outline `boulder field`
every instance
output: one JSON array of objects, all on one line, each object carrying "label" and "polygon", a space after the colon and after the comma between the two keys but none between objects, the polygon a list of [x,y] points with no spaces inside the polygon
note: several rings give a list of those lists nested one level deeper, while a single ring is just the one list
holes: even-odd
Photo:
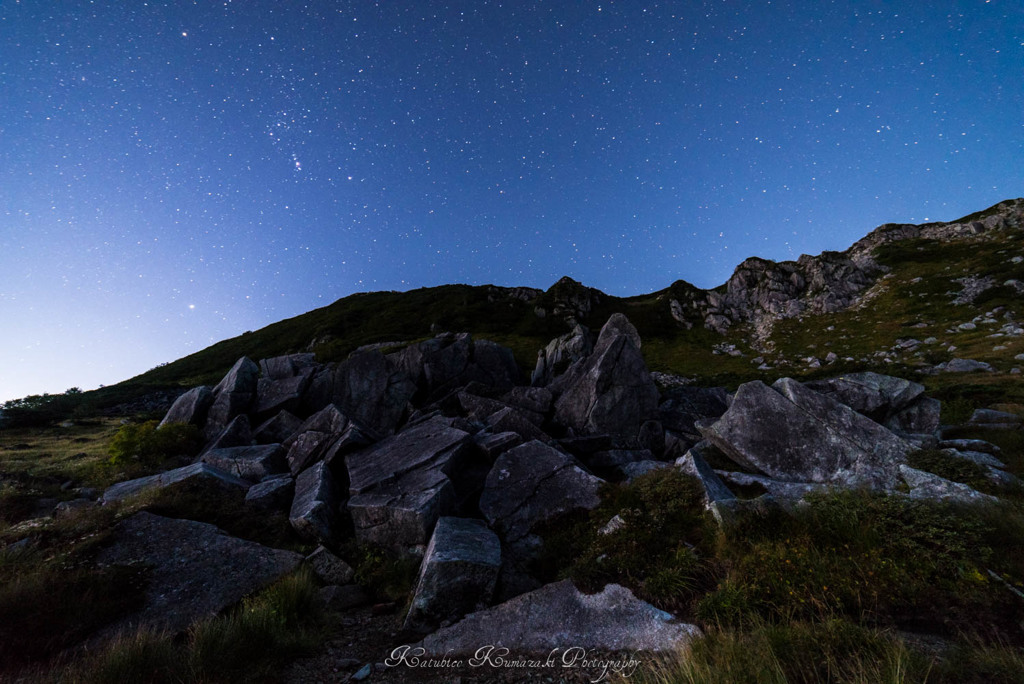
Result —
[{"label": "boulder field", "polygon": [[[827,488],[867,488],[904,496],[974,502],[992,497],[910,466],[910,455],[924,447],[981,464],[1000,482],[1010,480],[994,446],[977,440],[941,440],[938,403],[913,381],[866,372],[803,383],[784,377],[771,385],[750,381],[731,393],[722,388],[656,384],[643,359],[639,334],[625,316],[615,313],[595,336],[581,325],[541,350],[529,385],[523,384],[510,350],[467,334],[443,334],[424,342],[359,350],[340,364],[321,365],[310,353],[237,362],[215,387],[195,387],[178,397],[161,424],[192,423],[208,441],[195,464],[112,486],[102,496],[106,503],[199,477],[244,495],[253,510],[285,512],[297,533],[319,547],[306,561],[328,586],[325,595],[341,606],[365,600],[340,552],[350,538],[422,560],[418,580],[404,627],[427,653],[462,652],[481,640],[521,651],[547,650],[564,642],[607,650],[677,651],[700,632],[636,598],[628,589],[610,583],[598,594],[584,595],[567,580],[544,586],[526,570],[544,543],[538,531],[567,512],[597,507],[602,483],[624,481],[658,468],[678,468],[702,482],[708,509],[722,522],[742,507],[790,506],[810,492]],[[121,522],[106,563],[144,562],[162,568],[153,596],[131,622],[175,630],[296,568],[301,557],[231,538],[211,526],[140,513]],[[976,423],[1005,423],[1017,417],[981,413]],[[755,485],[766,493],[756,500],[736,496]],[[189,566],[187,546],[204,549]]]}]

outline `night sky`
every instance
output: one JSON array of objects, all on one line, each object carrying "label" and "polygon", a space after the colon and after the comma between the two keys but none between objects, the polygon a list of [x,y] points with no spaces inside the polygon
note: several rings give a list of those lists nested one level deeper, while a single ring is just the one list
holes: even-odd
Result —
[{"label": "night sky", "polygon": [[1024,10],[1019,0],[906,2],[859,1],[552,2],[149,2],[0,1],[0,399],[111,384],[219,341],[366,290],[403,290],[452,282],[548,287],[564,274],[620,297],[658,290],[681,278],[706,288],[722,283],[743,258],[754,255],[780,260],[847,246],[882,222],[948,220],[1024,193]]}]

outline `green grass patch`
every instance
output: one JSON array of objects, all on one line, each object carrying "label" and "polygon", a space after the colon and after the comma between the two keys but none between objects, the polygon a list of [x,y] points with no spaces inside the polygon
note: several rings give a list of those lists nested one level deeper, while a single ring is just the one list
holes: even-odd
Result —
[{"label": "green grass patch", "polygon": [[942,450],[920,450],[911,452],[907,456],[907,462],[911,467],[931,473],[952,481],[966,484],[979,491],[992,492],[996,489],[987,474],[987,468],[968,460],[949,455]]},{"label": "green grass patch", "polygon": [[716,589],[700,599],[696,615],[707,623],[741,625],[752,619],[783,623],[794,619],[816,621],[841,616],[868,623],[951,633],[986,624],[1021,635],[1019,622],[1024,607],[1009,600],[1008,590],[989,579],[987,572],[990,568],[1018,584],[1024,576],[1024,513],[1014,505],[963,507],[866,493],[844,492],[809,496],[807,505],[791,515],[779,515],[724,530],[717,555],[726,568]]}]

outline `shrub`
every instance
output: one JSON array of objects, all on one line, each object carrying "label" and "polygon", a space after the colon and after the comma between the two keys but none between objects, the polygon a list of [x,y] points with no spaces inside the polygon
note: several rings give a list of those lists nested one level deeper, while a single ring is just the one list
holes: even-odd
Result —
[{"label": "shrub", "polygon": [[112,465],[125,465],[137,462],[149,466],[156,466],[169,458],[178,457],[190,458],[197,455],[203,444],[202,436],[198,428],[192,425],[177,423],[168,424],[158,429],[158,421],[149,421],[142,423],[127,423],[112,437],[109,447]]}]

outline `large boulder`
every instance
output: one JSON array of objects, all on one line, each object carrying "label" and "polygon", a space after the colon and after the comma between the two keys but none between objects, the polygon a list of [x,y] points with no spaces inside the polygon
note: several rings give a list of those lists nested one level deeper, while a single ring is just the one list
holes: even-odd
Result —
[{"label": "large boulder", "polygon": [[501,565],[501,545],[497,536],[480,520],[450,517],[440,517],[437,523],[422,562],[416,589],[405,623],[405,629],[428,631],[446,621],[456,621],[468,613],[488,606],[494,593]]},{"label": "large boulder", "polygon": [[604,433],[626,437],[635,437],[645,420],[657,418],[658,392],[637,345],[639,338],[634,328],[622,314],[614,314],[603,327],[593,353],[572,372],[572,379],[555,404],[555,417],[557,421],[579,433],[590,434]]},{"label": "large boulder", "polygon": [[679,622],[670,615],[638,599],[627,589],[615,584],[608,584],[601,593],[584,595],[567,579],[517,597],[490,609],[474,613],[454,625],[440,630],[425,638],[420,645],[429,656],[477,656],[482,646],[495,649],[507,649],[513,654],[551,654],[554,649],[565,650],[571,647],[604,651],[644,651],[677,653],[702,634],[697,626]]},{"label": "large boulder", "polygon": [[530,441],[500,455],[487,477],[480,501],[480,509],[488,521],[502,536],[506,543],[514,544],[525,539],[537,525],[569,511],[580,509],[592,509],[600,503],[598,492],[601,480],[580,468],[572,457],[538,441]]},{"label": "large boulder", "polygon": [[206,422],[207,413],[213,401],[213,392],[209,386],[198,386],[186,392],[177,398],[159,425],[159,427],[173,423],[183,423],[201,426]]},{"label": "large boulder", "polygon": [[200,462],[161,473],[115,484],[106,489],[101,498],[104,503],[113,503],[148,491],[163,489],[191,481],[203,481],[215,483],[230,490],[234,489],[245,492],[251,484],[236,476],[205,463]]},{"label": "large boulder", "polygon": [[705,437],[736,463],[782,481],[831,484],[847,487],[865,486],[889,489],[901,484],[898,469],[912,445],[873,421],[830,397],[811,390],[788,378],[782,378],[771,388],[756,380],[740,386],[730,407],[720,420],[703,430]]},{"label": "large boulder", "polygon": [[409,403],[417,389],[413,378],[394,360],[375,350],[367,350],[353,355],[338,365],[333,378],[333,401],[355,420],[383,435],[393,434],[408,411]]},{"label": "large boulder", "polygon": [[302,425],[303,421],[288,411],[282,411],[261,424],[252,433],[253,439],[259,444],[283,443],[294,435]]},{"label": "large boulder", "polygon": [[436,417],[409,428],[369,448],[350,454],[346,460],[351,498],[348,503],[357,539],[393,548],[407,548],[427,544],[438,517],[455,512],[460,498],[454,478],[468,470],[465,466],[470,450],[470,434],[451,426],[444,418]]},{"label": "large boulder", "polygon": [[180,633],[198,619],[215,616],[247,595],[264,587],[296,569],[303,559],[300,554],[266,547],[256,543],[231,537],[215,526],[205,523],[164,517],[140,511],[117,524],[112,533],[112,542],[99,551],[96,562],[105,565],[147,568],[143,605],[139,610],[107,629],[107,633],[134,632],[139,628]]},{"label": "large boulder", "polygon": [[257,386],[257,396],[253,412],[261,419],[270,417],[282,411],[296,412],[301,411],[303,397],[312,379],[315,368],[308,368],[298,375],[281,378],[264,377],[259,379]]}]

